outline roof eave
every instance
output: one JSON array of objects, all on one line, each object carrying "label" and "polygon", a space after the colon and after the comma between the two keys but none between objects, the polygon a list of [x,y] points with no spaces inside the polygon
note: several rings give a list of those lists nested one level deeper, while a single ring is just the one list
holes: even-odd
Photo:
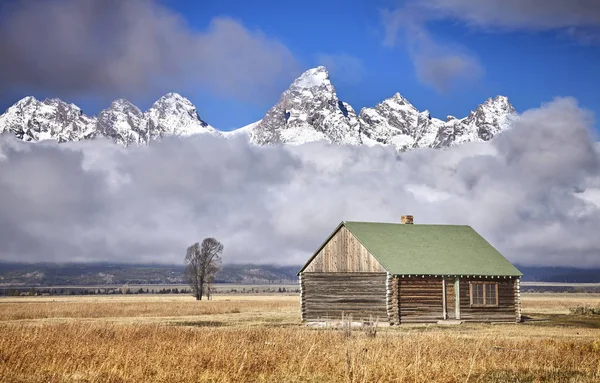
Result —
[{"label": "roof eave", "polygon": [[450,277],[473,278],[509,278],[522,278],[523,274],[489,274],[455,273],[416,273],[393,273],[392,275],[395,277],[408,277],[412,276],[419,277],[417,276],[434,277]]}]

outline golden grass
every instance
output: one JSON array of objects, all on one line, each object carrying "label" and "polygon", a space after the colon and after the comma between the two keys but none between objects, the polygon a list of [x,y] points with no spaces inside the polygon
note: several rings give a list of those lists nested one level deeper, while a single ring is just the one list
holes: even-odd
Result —
[{"label": "golden grass", "polygon": [[[62,303],[28,298],[0,302],[0,363],[0,382],[397,382],[600,382],[600,329],[550,326],[540,327],[534,324],[471,324],[456,326],[421,325],[381,328],[374,339],[357,330],[347,339],[340,330],[307,328],[299,323],[297,297],[272,298],[225,297],[209,302],[197,302],[183,296],[143,301],[142,297],[129,297],[104,301],[100,298],[79,302],[74,297]],[[574,297],[548,298],[526,296],[523,300],[525,312],[527,302],[548,310],[553,300],[557,311]],[[236,307],[241,312],[229,312]]]},{"label": "golden grass", "polygon": [[478,337],[441,331],[421,332],[404,334],[397,331],[389,331],[374,338],[368,338],[359,333],[347,339],[338,331],[318,331],[299,328],[197,328],[156,325],[131,325],[70,323],[38,326],[0,325],[0,380],[4,382],[66,382],[75,381],[108,382],[174,381],[183,382],[210,381],[235,382],[243,381],[332,382],[372,382],[379,381],[458,382],[470,378],[474,381],[504,380],[593,382],[600,380],[600,341],[591,339],[567,341],[561,340],[503,338],[496,333]]},{"label": "golden grass", "polygon": [[100,298],[79,301],[75,299],[61,300],[54,300],[50,298],[39,300],[32,300],[25,298],[20,301],[14,300],[0,301],[0,321],[30,319],[59,318],[109,318],[138,317],[175,317],[226,314],[249,312],[276,312],[299,307],[298,298],[292,297],[285,299],[274,299],[266,298],[261,300],[253,299],[223,299],[197,302],[193,297],[182,296],[178,299],[162,300],[158,299],[154,300],[140,299],[135,296],[129,299],[108,299],[104,300]]},{"label": "golden grass", "polygon": [[558,314],[569,314],[569,308],[579,306],[596,306],[600,305],[600,294],[592,293],[531,293],[529,294],[522,294],[521,300],[523,313],[535,313]]},{"label": "golden grass", "polygon": [[[23,296],[11,297],[13,296],[0,297],[0,303],[47,302],[73,302],[77,303],[92,302],[112,303],[125,302],[196,302],[195,298],[186,294],[141,294],[125,295],[117,294],[115,295],[68,295],[62,296],[58,295],[52,296]],[[266,294],[262,295],[258,294],[219,294],[213,296],[210,301],[299,301],[299,296],[296,294]],[[202,302],[208,302],[204,296]]]}]

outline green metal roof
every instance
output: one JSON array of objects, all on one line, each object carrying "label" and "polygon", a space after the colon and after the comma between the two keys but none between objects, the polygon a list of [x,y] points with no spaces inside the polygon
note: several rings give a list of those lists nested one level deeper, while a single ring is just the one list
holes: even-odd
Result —
[{"label": "green metal roof", "polygon": [[472,228],[464,225],[436,225],[359,222],[349,222],[343,221],[332,234],[314,254],[301,271],[308,265],[325,244],[341,226],[345,226],[392,275],[450,275],[493,276],[522,276],[521,272]]}]

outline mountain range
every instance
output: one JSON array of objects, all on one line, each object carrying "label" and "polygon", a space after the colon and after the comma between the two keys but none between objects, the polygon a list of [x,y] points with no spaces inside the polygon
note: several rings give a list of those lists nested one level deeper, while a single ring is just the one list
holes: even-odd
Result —
[{"label": "mountain range", "polygon": [[[0,261],[0,289],[21,286],[80,286],[138,284],[185,284],[184,271],[184,265],[137,264],[85,263],[10,263]],[[216,277],[217,283],[253,283],[258,284],[281,283],[298,283],[296,274],[302,265],[280,266],[276,265],[224,264]],[[524,274],[522,282],[531,282],[538,281],[562,283],[600,283],[600,269],[582,269],[562,267],[537,267],[517,265],[518,269]],[[566,291],[563,286],[560,291]],[[552,290],[549,286],[544,288]]]},{"label": "mountain range", "polygon": [[323,140],[336,144],[365,145],[392,145],[401,151],[417,148],[443,148],[466,142],[489,140],[500,132],[509,128],[511,122],[518,114],[505,96],[496,96],[485,101],[464,118],[449,116],[444,120],[433,118],[427,110],[420,111],[405,98],[398,93],[371,108],[364,108],[357,114],[351,105],[339,99],[325,67],[320,66],[303,72],[282,94],[277,104],[267,111],[262,119],[241,128],[227,132],[217,130],[199,116],[197,109],[188,99],[176,93],[169,93],[162,97],[144,112],[127,100],[121,99],[115,101],[96,116],[86,116],[79,107],[56,98],[41,101],[31,96],[23,98],[0,115],[0,134],[8,132],[22,140],[35,142],[48,139],[64,142],[101,138],[107,138],[123,146],[142,145],[169,135],[188,136],[199,134],[207,134],[226,137],[244,135],[256,145],[297,144]]}]

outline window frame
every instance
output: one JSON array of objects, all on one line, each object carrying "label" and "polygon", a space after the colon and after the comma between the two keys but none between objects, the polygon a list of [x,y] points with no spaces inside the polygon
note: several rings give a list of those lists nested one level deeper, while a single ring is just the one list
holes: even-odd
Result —
[{"label": "window frame", "polygon": [[[498,282],[471,281],[469,283],[469,287],[470,307],[498,307],[499,300],[498,289]],[[473,303],[473,285],[483,285],[483,304],[477,304]],[[487,285],[491,285],[495,286],[495,303],[488,303],[487,290]]]}]

